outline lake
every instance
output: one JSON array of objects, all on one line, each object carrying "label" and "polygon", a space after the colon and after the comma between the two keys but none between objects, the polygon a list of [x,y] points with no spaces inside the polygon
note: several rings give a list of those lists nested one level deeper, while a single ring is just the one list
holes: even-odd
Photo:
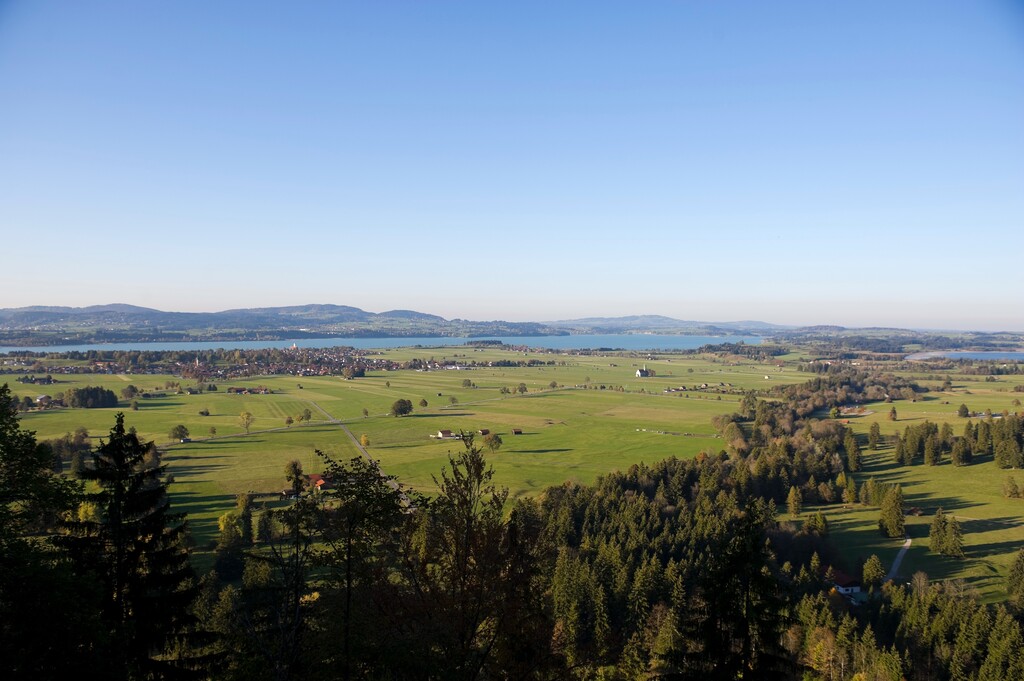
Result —
[{"label": "lake", "polygon": [[510,345],[569,350],[577,349],[608,348],[628,350],[682,350],[695,349],[707,344],[731,343],[760,344],[763,338],[756,336],[727,336],[723,337],[644,334],[618,334],[596,335],[461,338],[447,337],[359,338],[327,338],[263,341],[143,342],[18,347],[12,346],[0,346],[0,354],[23,351],[60,353],[65,352],[114,351],[189,351],[223,349],[252,349],[287,348],[294,345],[300,348],[313,348],[347,346],[361,349],[411,347],[419,346],[428,347],[462,346],[471,341],[496,340]]}]

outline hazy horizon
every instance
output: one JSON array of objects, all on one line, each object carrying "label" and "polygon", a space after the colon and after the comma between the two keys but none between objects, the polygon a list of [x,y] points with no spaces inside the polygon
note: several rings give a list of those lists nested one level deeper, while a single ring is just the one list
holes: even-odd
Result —
[{"label": "hazy horizon", "polygon": [[688,320],[972,330],[1022,330],[1020,255],[1024,246],[1024,7],[1010,0],[965,3],[654,3],[627,7],[610,3],[276,3],[250,2],[142,4],[113,0],[91,4],[0,3],[0,222],[8,256],[0,273],[0,307],[126,303],[176,312],[296,305],[318,300],[375,311],[411,309],[452,319],[532,321],[653,314]]},{"label": "hazy horizon", "polygon": [[155,309],[162,312],[183,313],[213,313],[241,309],[254,309],[276,307],[301,307],[309,305],[330,305],[354,307],[370,313],[381,313],[399,310],[407,310],[442,317],[447,320],[528,322],[549,323],[568,322],[593,318],[610,318],[655,316],[666,317],[680,321],[716,324],[754,322],[796,327],[825,326],[840,326],[848,328],[889,328],[914,331],[995,332],[1024,333],[1024,328],[975,328],[944,326],[913,326],[875,323],[853,324],[831,321],[782,322],[774,319],[749,316],[733,318],[700,318],[692,316],[667,315],[657,312],[610,314],[595,314],[542,318],[513,318],[508,316],[472,317],[460,315],[448,316],[429,309],[422,309],[399,305],[377,309],[371,309],[345,302],[330,302],[288,303],[277,305],[254,305],[241,307],[200,309],[158,308],[152,306],[118,301],[80,305],[69,305],[58,303],[41,303],[12,307],[16,308],[47,307],[65,307],[80,308],[126,304]]}]

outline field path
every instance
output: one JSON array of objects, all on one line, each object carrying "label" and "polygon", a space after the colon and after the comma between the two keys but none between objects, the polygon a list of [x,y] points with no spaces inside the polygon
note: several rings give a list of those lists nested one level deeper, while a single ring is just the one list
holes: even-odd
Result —
[{"label": "field path", "polygon": [[[359,440],[345,424],[340,420],[333,417],[315,402],[310,401],[310,404],[323,414],[327,419],[331,423],[338,426],[348,437],[356,448],[365,459],[373,464],[381,476],[392,490],[399,491],[400,485],[396,480],[389,478],[385,478],[385,474],[380,469],[379,463],[370,456]],[[408,510],[412,508],[411,502],[404,492],[400,494],[402,505]]]},{"label": "field path", "polygon": [[906,553],[909,549],[912,542],[911,538],[908,537],[903,544],[884,580],[885,581],[889,581],[893,580],[899,568]]},{"label": "field path", "polygon": [[[327,421],[331,423],[340,425],[344,428],[340,420],[332,416],[324,409],[317,403],[313,401],[308,401],[308,403],[321,413],[325,417]],[[349,430],[345,427],[346,432]]]}]

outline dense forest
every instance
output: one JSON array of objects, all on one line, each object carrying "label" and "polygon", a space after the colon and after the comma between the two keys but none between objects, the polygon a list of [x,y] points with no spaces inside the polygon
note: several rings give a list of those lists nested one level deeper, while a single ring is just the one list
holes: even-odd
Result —
[{"label": "dense forest", "polygon": [[[727,449],[686,460],[672,458],[605,476],[592,485],[563,484],[533,499],[510,500],[492,481],[492,471],[470,434],[426,494],[407,488],[365,457],[339,462],[321,454],[321,474],[331,489],[308,493],[302,466],[294,461],[281,473],[292,493],[270,508],[247,494],[221,519],[215,571],[197,576],[190,565],[188,521],[170,508],[166,470],[153,443],[142,442],[119,414],[108,436],[69,477],[53,473],[54,449],[21,428],[9,389],[0,387],[0,666],[4,678],[70,678],[90,669],[96,677],[116,679],[951,679],[1024,679],[1024,642],[1018,605],[1024,598],[1024,551],[1011,573],[1006,605],[981,605],[960,582],[933,584],[920,572],[908,585],[886,584],[877,564],[867,563],[861,576],[870,596],[856,606],[837,593],[827,517],[819,512],[799,527],[777,509],[799,510],[801,502],[839,500],[882,506],[880,525],[903,522],[900,488],[860,478],[857,438],[838,420],[814,418],[819,410],[858,403],[878,393],[911,400],[922,390],[910,382],[837,368],[802,385],[780,388],[770,400],[747,395],[739,412],[715,419]],[[996,432],[970,423],[961,437],[922,425],[900,435],[907,460],[952,454],[958,445],[970,452],[1020,445],[1020,426],[1007,420]]]}]

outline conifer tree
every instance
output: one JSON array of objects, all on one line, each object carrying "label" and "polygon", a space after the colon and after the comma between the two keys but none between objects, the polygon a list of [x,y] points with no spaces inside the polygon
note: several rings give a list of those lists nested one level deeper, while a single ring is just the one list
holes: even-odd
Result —
[{"label": "conifer tree", "polygon": [[929,534],[929,547],[931,551],[942,554],[946,554],[948,537],[948,519],[940,507],[936,512],[930,527]]},{"label": "conifer tree", "polygon": [[930,436],[925,439],[924,446],[924,461],[926,465],[932,466],[937,465],[940,461],[940,452],[938,442],[934,436]]},{"label": "conifer tree", "polygon": [[1021,496],[1019,487],[1014,477],[1009,475],[1003,485],[1003,496],[1009,498],[1018,498]]},{"label": "conifer tree", "polygon": [[89,577],[75,578],[64,553],[56,550],[48,536],[52,520],[59,514],[73,509],[78,500],[79,484],[52,473],[50,448],[38,443],[33,432],[22,429],[17,414],[17,398],[12,396],[7,384],[0,386],[0,678],[7,680],[77,678],[86,668],[99,677],[108,672],[102,665],[105,655],[103,643],[94,636],[97,626],[98,585]]},{"label": "conifer tree", "polygon": [[847,469],[852,472],[857,472],[861,470],[861,451],[852,432],[847,434],[844,443],[844,448],[846,452],[847,460]]},{"label": "conifer tree", "polygon": [[906,447],[903,439],[898,437],[894,451],[894,460],[897,465],[906,465],[907,463]]},{"label": "conifer tree", "polygon": [[884,535],[893,538],[905,536],[903,500],[902,491],[900,485],[893,485],[886,493],[882,501],[879,525],[880,529]]},{"label": "conifer tree", "polygon": [[955,515],[950,515],[947,526],[946,549],[946,555],[958,558],[962,558],[965,556],[963,546],[964,542],[962,529],[959,521]]},{"label": "conifer tree", "polygon": [[875,421],[871,426],[869,432],[869,449],[873,451],[877,450],[880,439],[880,425]]},{"label": "conifer tree", "polygon": [[799,489],[795,486],[791,486],[787,499],[787,507],[790,515],[795,518],[799,516],[802,506],[802,495]]},{"label": "conifer tree", "polygon": [[1021,548],[1017,553],[1011,566],[1007,579],[1007,591],[1010,601],[1019,608],[1024,604],[1024,548]]},{"label": "conifer tree", "polygon": [[864,564],[862,571],[862,581],[865,587],[880,586],[885,576],[885,570],[878,556],[873,554],[868,559]]},{"label": "conifer tree", "polygon": [[113,663],[126,677],[167,675],[175,666],[161,655],[176,636],[192,622],[187,609],[194,597],[193,576],[184,542],[186,528],[181,515],[170,513],[163,465],[146,465],[154,443],[142,443],[133,431],[126,430],[123,413],[118,413],[108,439],[92,454],[92,463],[80,475],[100,490],[85,497],[99,509],[99,519],[77,521],[69,524],[68,546],[81,568],[98,576],[105,586],[106,599],[102,616],[115,653]]},{"label": "conifer tree", "polygon": [[954,466],[962,466],[969,463],[970,453],[969,447],[965,438],[962,437],[955,440],[952,448],[951,459]]}]

